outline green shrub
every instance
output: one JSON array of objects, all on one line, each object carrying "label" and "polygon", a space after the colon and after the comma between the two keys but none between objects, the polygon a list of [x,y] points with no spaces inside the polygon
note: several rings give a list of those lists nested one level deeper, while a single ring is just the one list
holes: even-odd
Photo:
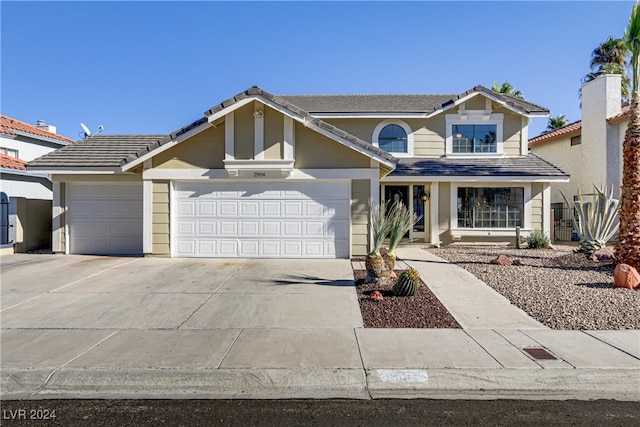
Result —
[{"label": "green shrub", "polygon": [[544,249],[549,248],[550,244],[550,240],[542,231],[538,230],[533,230],[527,238],[528,249]]}]

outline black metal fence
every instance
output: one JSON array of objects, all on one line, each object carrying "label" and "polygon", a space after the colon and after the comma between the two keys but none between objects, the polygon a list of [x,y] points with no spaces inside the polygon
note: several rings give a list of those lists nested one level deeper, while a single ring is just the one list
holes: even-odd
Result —
[{"label": "black metal fence", "polygon": [[551,206],[553,221],[553,241],[559,242],[562,241],[568,242],[569,241],[578,241],[578,237],[573,228],[572,215],[577,221],[576,209],[568,207],[563,203],[552,203]]}]

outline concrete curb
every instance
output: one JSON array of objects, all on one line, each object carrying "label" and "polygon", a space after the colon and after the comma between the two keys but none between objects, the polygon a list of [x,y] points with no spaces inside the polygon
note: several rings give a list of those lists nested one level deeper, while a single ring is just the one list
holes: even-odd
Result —
[{"label": "concrete curb", "polygon": [[154,369],[116,370],[112,369],[61,369],[55,373],[42,388],[46,375],[27,371],[16,371],[2,372],[2,399],[53,399],[58,398],[73,399],[130,399],[151,398],[174,399],[308,399],[369,399],[364,371],[359,369]]}]

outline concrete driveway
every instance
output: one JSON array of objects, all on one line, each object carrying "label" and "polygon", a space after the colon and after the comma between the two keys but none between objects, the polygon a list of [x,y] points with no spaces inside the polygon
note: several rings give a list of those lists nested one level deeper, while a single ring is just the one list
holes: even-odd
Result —
[{"label": "concrete driveway", "polygon": [[351,266],[349,260],[331,260],[183,259],[42,255],[17,254],[2,257],[1,315],[2,329],[218,329],[241,328],[344,328],[362,327],[362,322],[354,286]]}]

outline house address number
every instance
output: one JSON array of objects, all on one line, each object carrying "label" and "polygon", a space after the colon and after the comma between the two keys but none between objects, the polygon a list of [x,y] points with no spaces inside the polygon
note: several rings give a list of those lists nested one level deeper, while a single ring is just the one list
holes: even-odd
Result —
[{"label": "house address number", "polygon": [[253,177],[256,178],[261,178],[266,177],[266,173],[264,172],[253,172]]}]

